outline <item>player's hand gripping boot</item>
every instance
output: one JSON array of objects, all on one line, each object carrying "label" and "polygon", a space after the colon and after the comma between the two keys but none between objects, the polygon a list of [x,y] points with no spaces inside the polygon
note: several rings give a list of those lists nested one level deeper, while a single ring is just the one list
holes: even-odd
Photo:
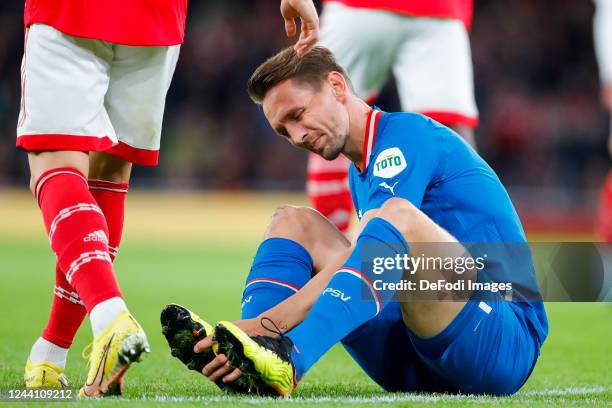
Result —
[{"label": "player's hand gripping boot", "polygon": [[64,374],[64,370],[51,362],[45,361],[33,365],[29,358],[26,364],[24,376],[25,387],[34,389],[41,388],[64,388],[68,387],[68,381]]},{"label": "player's hand gripping boot", "polygon": [[[277,332],[280,337],[260,336],[250,337],[233,323],[226,321],[218,322],[215,328],[215,339],[218,343],[218,352],[226,355],[232,366],[238,368],[242,371],[241,378],[248,382],[250,388],[255,392],[261,395],[272,395],[289,396],[297,384],[294,366],[291,359],[291,351],[293,344],[289,338],[284,336],[280,330],[268,330]],[[264,320],[269,320],[274,324],[270,319],[262,318],[262,326]]]},{"label": "player's hand gripping boot", "polygon": [[[169,304],[162,310],[160,319],[162,327],[162,332],[168,342],[172,356],[177,358],[191,370],[201,373],[203,368],[217,356],[212,350],[202,353],[193,352],[195,344],[213,333],[213,327],[198,316],[198,315],[186,308],[177,304]],[[245,393],[249,392],[247,385],[240,376],[237,380],[231,383],[223,383],[221,379],[214,382],[222,389],[230,392]]]},{"label": "player's hand gripping boot", "polygon": [[115,319],[110,326],[96,336],[93,342],[83,351],[83,357],[87,358],[88,351],[90,351],[89,358],[89,369],[86,382],[79,392],[80,397],[94,397],[108,395],[120,395],[123,390],[124,375],[132,363],[141,361],[144,354],[150,351],[149,345],[145,334],[142,328],[129,312],[123,310]]}]

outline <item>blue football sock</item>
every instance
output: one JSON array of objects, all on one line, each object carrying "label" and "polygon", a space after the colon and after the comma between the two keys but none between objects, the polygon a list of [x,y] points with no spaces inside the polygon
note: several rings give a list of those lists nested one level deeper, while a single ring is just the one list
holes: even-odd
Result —
[{"label": "blue football sock", "polygon": [[283,301],[295,293],[307,283],[311,276],[313,265],[311,257],[304,247],[292,240],[281,238],[269,238],[262,242],[259,247],[245,283],[242,300],[242,319],[254,318]]},{"label": "blue football sock", "polygon": [[393,225],[381,218],[374,218],[367,224],[357,240],[355,248],[342,268],[336,272],[310,311],[306,319],[287,334],[295,346],[292,352],[292,359],[295,365],[298,380],[326,351],[362,324],[377,315],[383,307],[393,299],[394,292],[377,292],[372,285],[373,279],[381,279],[388,282],[400,280],[403,273],[400,269],[387,271],[385,276],[373,274],[372,261],[374,257],[386,257],[395,258],[397,254],[401,256],[409,253],[409,248],[402,235]]}]

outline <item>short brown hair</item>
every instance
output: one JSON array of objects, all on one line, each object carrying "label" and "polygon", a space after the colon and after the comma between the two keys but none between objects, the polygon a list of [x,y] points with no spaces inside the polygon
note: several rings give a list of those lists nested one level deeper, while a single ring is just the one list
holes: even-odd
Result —
[{"label": "short brown hair", "polygon": [[318,89],[329,73],[334,71],[341,72],[351,87],[350,82],[344,69],[339,65],[331,51],[326,48],[317,46],[301,57],[298,57],[293,46],[289,46],[267,60],[256,69],[248,81],[247,87],[250,98],[256,103],[261,104],[267,92],[276,85],[285,80],[294,79],[308,83],[314,86]]}]

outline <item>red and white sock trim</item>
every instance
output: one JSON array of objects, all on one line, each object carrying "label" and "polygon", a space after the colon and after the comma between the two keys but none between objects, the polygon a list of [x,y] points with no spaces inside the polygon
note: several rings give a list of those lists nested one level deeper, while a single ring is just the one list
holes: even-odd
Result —
[{"label": "red and white sock trim", "polygon": [[99,260],[106,261],[112,265],[112,261],[108,252],[99,250],[87,252],[83,253],[76,259],[71,263],[69,269],[66,273],[66,280],[72,285],[72,279],[74,275],[80,268],[82,266],[94,260]]},{"label": "red and white sock trim", "polygon": [[53,237],[57,229],[59,223],[64,220],[68,218],[75,213],[83,211],[93,211],[98,213],[104,216],[103,212],[97,205],[85,203],[80,203],[73,206],[67,207],[59,211],[59,212],[52,221],[49,232],[49,240],[52,242]]},{"label": "red and white sock trim", "polygon": [[63,288],[60,286],[55,286],[54,293],[58,298],[65,299],[75,304],[79,304],[83,306],[84,306],[84,304],[76,292]]},{"label": "red and white sock trim", "polygon": [[34,191],[35,193],[35,198],[39,201],[40,192],[44,184],[50,179],[58,175],[63,174],[70,174],[78,177],[82,179],[87,186],[87,180],[84,175],[76,170],[68,168],[61,168],[54,171],[50,171],[43,174],[36,182]]},{"label": "red and white sock trim", "polygon": [[129,187],[128,183],[123,183],[113,182],[102,180],[90,179],[88,182],[90,190],[101,190],[119,193],[127,193]]},{"label": "red and white sock trim", "polygon": [[370,290],[375,301],[376,305],[376,316],[382,308],[382,303],[380,298],[376,290],[373,285],[372,281],[365,275],[361,272],[357,270],[352,268],[345,267],[339,270],[334,274],[343,273],[347,273],[358,278],[362,280]]},{"label": "red and white sock trim", "polygon": [[119,249],[118,247],[108,246],[108,251],[111,256],[115,258],[117,257]]},{"label": "red and white sock trim", "polygon": [[272,279],[266,278],[259,278],[253,280],[246,284],[245,289],[254,284],[261,283],[273,284],[276,285],[284,287],[290,289],[295,292],[299,292],[299,288],[291,284]]}]

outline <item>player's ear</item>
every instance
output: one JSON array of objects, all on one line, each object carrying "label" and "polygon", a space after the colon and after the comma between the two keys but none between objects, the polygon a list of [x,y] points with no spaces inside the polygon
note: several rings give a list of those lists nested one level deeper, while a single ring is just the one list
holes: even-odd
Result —
[{"label": "player's ear", "polygon": [[344,99],[348,90],[348,85],[346,79],[342,73],[336,71],[332,71],[327,75],[327,80],[333,92],[337,99]]}]

